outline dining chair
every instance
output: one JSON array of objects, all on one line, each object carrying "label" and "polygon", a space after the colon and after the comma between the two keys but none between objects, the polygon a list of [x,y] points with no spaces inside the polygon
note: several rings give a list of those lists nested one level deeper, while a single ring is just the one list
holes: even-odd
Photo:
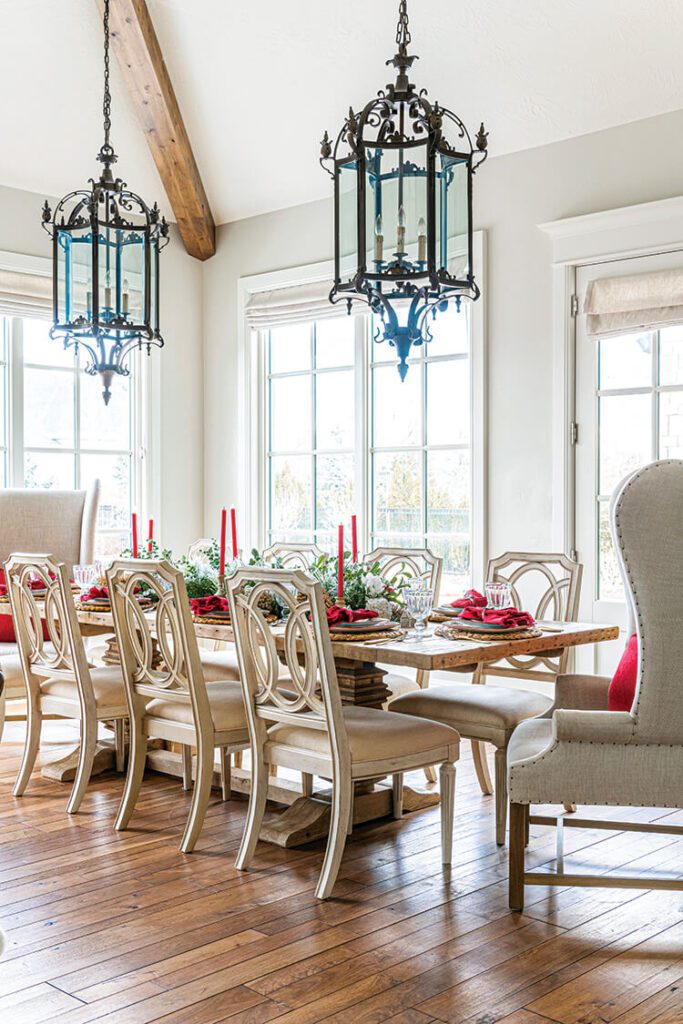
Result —
[{"label": "dining chair", "polygon": [[315,543],[300,543],[294,542],[290,543],[278,542],[265,549],[262,554],[264,562],[279,560],[283,568],[291,569],[296,568],[307,570],[315,560],[325,553]]},{"label": "dining chair", "polygon": [[[354,784],[393,775],[394,817],[402,816],[402,772],[440,763],[442,861],[451,864],[452,847],[455,764],[459,755],[459,736],[454,730],[434,722],[408,723],[406,717],[377,709],[342,705],[321,585],[299,570],[256,568],[239,569],[227,582],[228,593],[240,667],[251,744],[252,782],[247,822],[235,865],[241,870],[248,869],[254,855],[266,805],[269,765],[278,765],[332,780],[331,829],[315,896],[322,900],[331,896],[343,854],[347,832],[352,829]],[[258,603],[264,594],[275,594],[287,613],[279,652],[273,625],[269,624]],[[279,653],[286,663],[287,678],[282,678]]]},{"label": "dining chair", "polygon": [[[495,796],[495,818],[496,844],[504,845],[506,834],[508,798],[507,789],[507,746],[519,723],[546,713],[552,705],[552,696],[514,686],[485,687],[487,678],[516,678],[554,684],[559,674],[566,670],[569,654],[567,650],[540,655],[514,656],[492,663],[482,663],[475,668],[471,684],[454,682],[434,690],[406,694],[391,702],[392,710],[420,717],[427,717],[452,725],[462,737],[471,741],[476,774],[483,794]],[[573,621],[577,615],[583,566],[561,554],[508,552],[488,562],[487,582],[507,582],[511,585],[513,605],[520,608],[533,608],[536,619],[550,618],[555,621]],[[485,744],[494,746],[495,787],[490,777]]]},{"label": "dining chair", "polygon": [[[116,560],[106,573],[130,714],[130,755],[124,792],[115,824],[116,830],[124,830],[129,824],[143,780],[148,736],[180,744],[183,751],[183,786],[188,789],[191,779],[191,747],[197,751],[194,791],[189,815],[180,846],[183,853],[192,852],[201,831],[212,788],[215,748],[220,751],[222,797],[226,801],[230,795],[230,755],[248,748],[249,738],[241,686],[234,680],[205,682],[183,574],[164,560]],[[142,584],[155,602],[152,612],[144,612],[134,595]],[[161,655],[161,665],[156,664],[154,638]]]},{"label": "dining chair", "polygon": [[[43,718],[49,716],[77,720],[80,725],[80,743],[77,769],[67,808],[67,813],[77,813],[91,777],[100,721],[114,722],[117,770],[123,771],[124,722],[128,719],[128,709],[121,669],[117,667],[94,668],[89,665],[74,603],[67,566],[50,554],[11,554],[4,567],[17,642],[27,705],[27,730],[23,757],[13,792],[14,796],[22,796],[29,782],[39,748]],[[41,582],[45,588],[38,599],[31,584]]]},{"label": "dining chair", "polygon": [[[573,827],[683,835],[683,827],[674,824],[529,816],[531,804],[637,807],[683,808],[683,702],[681,698],[681,666],[683,659],[683,535],[680,525],[680,510],[683,506],[683,460],[662,460],[635,471],[620,487],[612,501],[611,526],[615,550],[627,591],[627,605],[633,612],[639,652],[638,681],[631,711],[608,711],[608,678],[567,674],[557,679],[555,708],[549,716],[520,724],[509,742],[510,848],[509,900],[511,909],[523,910],[525,885],[551,885],[683,890],[683,880],[676,878],[575,873],[566,871],[562,852],[564,827]],[[529,822],[557,826],[558,872],[525,872],[525,838]]]}]

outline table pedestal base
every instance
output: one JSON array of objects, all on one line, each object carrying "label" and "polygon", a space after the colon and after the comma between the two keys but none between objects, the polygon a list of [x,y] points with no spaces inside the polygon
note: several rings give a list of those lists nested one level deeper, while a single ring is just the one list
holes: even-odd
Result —
[{"label": "table pedestal base", "polygon": [[[41,767],[41,776],[46,779],[63,783],[70,783],[74,781],[78,765],[80,747],[77,747],[62,757]],[[113,740],[100,740],[97,744],[92,768],[91,777],[97,776],[109,771],[115,771],[116,759],[115,744]]]}]

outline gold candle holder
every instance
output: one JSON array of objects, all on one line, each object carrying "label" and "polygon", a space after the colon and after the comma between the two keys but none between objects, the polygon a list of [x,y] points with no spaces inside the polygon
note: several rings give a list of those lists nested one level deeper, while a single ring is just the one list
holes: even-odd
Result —
[{"label": "gold candle holder", "polygon": [[227,597],[226,578],[225,574],[219,574],[218,579],[218,595],[223,597]]}]

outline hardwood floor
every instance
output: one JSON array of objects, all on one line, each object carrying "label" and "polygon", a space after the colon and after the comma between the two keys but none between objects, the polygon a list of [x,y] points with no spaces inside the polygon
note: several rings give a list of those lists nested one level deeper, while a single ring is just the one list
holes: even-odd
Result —
[{"label": "hardwood floor", "polygon": [[[529,890],[523,916],[507,910],[507,854],[494,845],[493,799],[481,796],[468,758],[458,768],[454,865],[449,878],[441,874],[438,812],[431,810],[355,830],[348,842],[334,898],[322,905],[312,896],[323,856],[321,844],[291,852],[260,843],[253,871],[240,875],[233,864],[246,810],[244,798],[223,805],[215,792],[196,852],[184,857],[177,848],[191,798],[176,781],[152,774],[147,776],[129,832],[117,834],[111,829],[122,788],[122,777],[108,774],[92,782],[78,816],[65,815],[68,788],[36,776],[22,800],[9,795],[21,751],[22,726],[10,724],[0,747],[0,921],[8,946],[0,962],[0,1023],[5,1024],[87,1024],[96,1020],[112,1024],[264,1024],[314,1024],[319,1021],[354,1024],[427,1024],[432,1020],[465,1024],[671,1024],[683,1022],[683,897],[677,893],[618,890]],[[577,870],[682,871],[683,841],[674,837],[575,830],[566,836],[567,852]],[[553,857],[552,830],[532,828],[528,862],[537,867]],[[59,723],[46,723],[45,760],[61,755],[74,734]],[[658,816],[652,811],[632,809],[643,821]]]}]

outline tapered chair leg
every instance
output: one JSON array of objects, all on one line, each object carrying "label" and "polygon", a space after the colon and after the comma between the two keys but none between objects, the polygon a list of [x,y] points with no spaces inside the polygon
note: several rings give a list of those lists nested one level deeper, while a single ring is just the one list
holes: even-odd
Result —
[{"label": "tapered chair leg", "polygon": [[192,783],[192,747],[183,743],[181,756],[182,758],[182,787],[185,792],[190,790]]},{"label": "tapered chair leg", "polygon": [[428,783],[436,783],[437,779],[437,775],[435,770],[433,766],[430,766],[423,769],[425,778]]},{"label": "tapered chair leg", "polygon": [[117,719],[114,724],[115,736],[115,765],[117,773],[123,773],[125,769],[125,731],[126,719]]},{"label": "tapered chair leg", "polygon": [[509,874],[509,907],[515,911],[522,911],[524,907],[525,842],[526,832],[527,809],[526,805],[510,803]]},{"label": "tapered chair leg", "polygon": [[220,766],[221,794],[223,802],[230,800],[231,795],[231,759],[226,747],[219,748]]},{"label": "tapered chair leg", "polygon": [[496,842],[500,847],[505,844],[506,835],[507,813],[508,796],[507,791],[507,748],[500,748],[495,750],[495,793],[496,815]]},{"label": "tapered chair leg", "polygon": [[91,717],[86,717],[81,723],[81,737],[76,774],[69,801],[67,805],[67,813],[76,813],[80,806],[91,777],[93,764],[97,743],[97,720],[93,712]]},{"label": "tapered chair leg", "polygon": [[301,772],[302,796],[307,797],[311,797],[313,793],[314,778],[313,774]]},{"label": "tapered chair leg", "polygon": [[198,736],[195,782],[190,812],[184,833],[181,842],[180,848],[183,853],[191,853],[201,832],[210,798],[213,779],[213,764],[214,750],[213,741],[208,744],[202,744]]},{"label": "tapered chair leg", "polygon": [[455,788],[456,772],[453,764],[444,763],[440,767],[441,824],[442,863],[445,867],[452,863],[452,856],[454,821]]},{"label": "tapered chair leg", "polygon": [[395,773],[392,777],[392,810],[394,820],[400,820],[403,816],[403,773]]},{"label": "tapered chair leg", "polygon": [[347,781],[341,783],[338,778],[333,781],[333,791],[329,837],[324,860],[315,895],[319,899],[324,900],[331,896],[338,873],[345,845],[352,798],[351,792],[353,784],[350,780],[350,773]]},{"label": "tapered chair leg", "polygon": [[471,745],[473,761],[476,774],[481,790],[484,795],[492,795],[494,790],[489,771],[486,753],[486,747],[485,743],[476,740],[472,740]]},{"label": "tapered chair leg", "polygon": [[37,700],[32,700],[30,695],[27,701],[27,721],[25,745],[22,760],[13,791],[13,795],[17,797],[22,796],[27,786],[34,767],[37,754],[39,749],[42,725],[42,713],[38,704]]},{"label": "tapered chair leg", "polygon": [[236,866],[238,870],[246,870],[249,866],[253,857],[259,837],[266,805],[268,785],[268,772],[261,750],[257,751],[252,747],[251,755],[252,767],[252,781],[247,818],[242,839],[236,860]]},{"label": "tapered chair leg", "polygon": [[114,827],[116,831],[126,830],[134,810],[143,780],[147,753],[147,738],[139,728],[139,723],[134,719],[130,720],[130,744],[127,775],[121,802]]}]

